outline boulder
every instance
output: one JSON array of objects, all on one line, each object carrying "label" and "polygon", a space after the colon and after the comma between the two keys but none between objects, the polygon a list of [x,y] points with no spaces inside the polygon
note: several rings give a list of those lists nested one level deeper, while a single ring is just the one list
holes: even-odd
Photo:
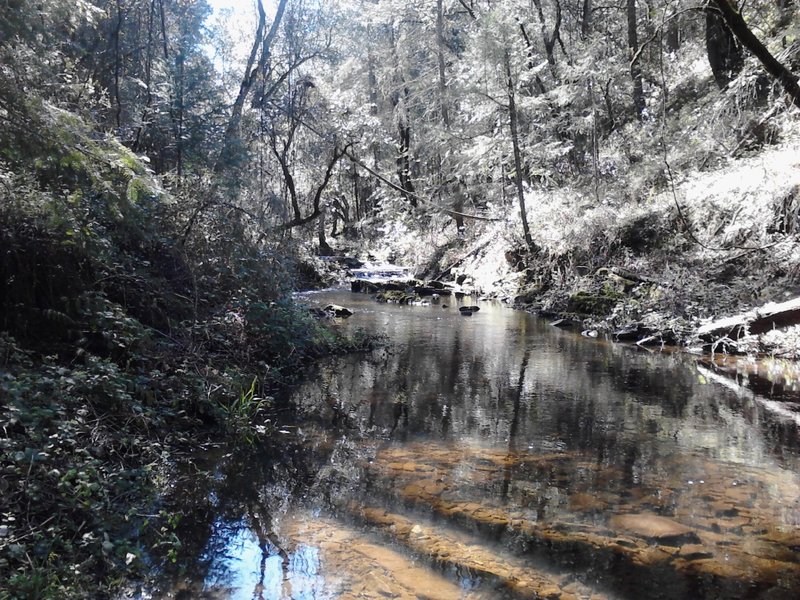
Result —
[{"label": "boulder", "polygon": [[448,289],[430,287],[424,286],[416,286],[413,290],[420,296],[430,296],[436,294],[445,296],[449,296],[452,292]]},{"label": "boulder", "polygon": [[378,290],[378,286],[372,282],[362,279],[354,279],[351,283],[351,291],[354,293],[375,293],[380,290]]},{"label": "boulder", "polygon": [[338,262],[344,265],[348,268],[360,268],[364,266],[364,263],[354,257],[345,256],[340,258]]},{"label": "boulder", "polygon": [[330,317],[330,313],[324,309],[317,307],[310,307],[308,310],[311,315],[318,319],[326,319]]},{"label": "boulder", "polygon": [[353,311],[347,308],[340,305],[329,304],[324,309],[326,313],[332,314],[337,317],[343,317],[345,318],[353,315],[355,313]]}]

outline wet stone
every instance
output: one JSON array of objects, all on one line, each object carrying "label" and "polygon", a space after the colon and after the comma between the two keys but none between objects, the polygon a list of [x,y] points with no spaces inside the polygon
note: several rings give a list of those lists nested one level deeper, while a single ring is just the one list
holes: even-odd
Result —
[{"label": "wet stone", "polygon": [[764,540],[750,538],[745,540],[741,547],[743,552],[760,558],[793,563],[798,562],[798,554],[781,544]]},{"label": "wet stone", "polygon": [[693,560],[707,558],[712,558],[714,555],[710,549],[700,544],[686,544],[681,547],[679,553],[680,556],[688,560]]},{"label": "wet stone", "polygon": [[393,539],[404,544],[417,555],[426,557],[458,572],[469,572],[488,579],[524,598],[551,598],[555,600],[577,600],[578,596],[560,588],[561,578],[535,569],[528,563],[517,557],[486,547],[475,539],[463,534],[457,535],[450,531],[435,526],[412,522],[408,517],[372,508],[363,508],[358,512],[371,524],[391,532]]},{"label": "wet stone", "polygon": [[762,535],[764,539],[786,547],[796,552],[800,552],[800,529],[784,530],[776,529],[772,529]]},{"label": "wet stone", "polygon": [[657,540],[662,542],[683,543],[700,541],[695,532],[690,528],[671,519],[653,514],[645,513],[633,514],[618,515],[611,518],[610,524],[613,528],[622,530],[646,538]]},{"label": "wet stone", "polygon": [[582,493],[571,494],[569,498],[569,506],[571,510],[579,512],[597,512],[605,510],[607,506],[607,504],[592,494]]}]

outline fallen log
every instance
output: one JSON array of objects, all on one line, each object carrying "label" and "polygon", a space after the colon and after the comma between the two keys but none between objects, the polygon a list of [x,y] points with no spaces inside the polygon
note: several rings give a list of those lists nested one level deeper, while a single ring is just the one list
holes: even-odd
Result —
[{"label": "fallen log", "polygon": [[697,330],[697,336],[706,341],[715,341],[726,337],[735,340],[746,334],[760,334],[775,329],[779,329],[800,323],[800,297],[788,301],[779,303],[769,303],[747,312],[708,323]]}]

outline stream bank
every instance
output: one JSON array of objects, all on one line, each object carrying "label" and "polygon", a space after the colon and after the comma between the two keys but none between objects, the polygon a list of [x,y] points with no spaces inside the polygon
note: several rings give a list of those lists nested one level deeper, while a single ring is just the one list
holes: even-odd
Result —
[{"label": "stream bank", "polygon": [[[602,267],[589,274],[584,268],[558,284],[544,285],[533,267],[523,269],[524,279],[517,278],[517,288],[501,279],[481,288],[468,270],[456,268],[463,260],[444,268],[434,264],[412,277],[412,268],[390,264],[369,265],[353,257],[342,257],[336,264],[357,266],[328,271],[328,278],[345,283],[354,292],[369,294],[379,302],[414,305],[443,304],[465,298],[496,300],[549,320],[556,327],[575,330],[588,337],[603,337],[615,342],[632,343],[642,347],[679,347],[696,354],[768,355],[774,358],[797,358],[800,351],[800,298],[790,297],[795,290],[788,282],[773,284],[772,297],[784,297],[784,302],[772,302],[735,315],[719,314],[730,304],[714,302],[707,296],[708,304],[699,303],[695,289],[687,289],[672,281],[618,267]],[[519,256],[506,254],[506,260],[522,264]],[[745,295],[746,286],[739,282],[739,294]],[[524,283],[529,277],[538,280],[532,285]],[[720,315],[724,318],[701,317],[701,315]]]},{"label": "stream bank", "polygon": [[[531,236],[530,246],[522,239],[519,209],[491,215],[495,222],[470,221],[457,232],[446,215],[434,215],[426,222],[410,213],[393,214],[378,234],[354,241],[340,237],[333,243],[339,253],[407,265],[417,280],[457,282],[479,293],[554,319],[564,317],[578,321],[580,330],[596,330],[600,336],[623,332],[622,338],[635,343],[647,337],[653,345],[671,344],[694,349],[717,340],[697,340],[696,331],[709,321],[741,314],[766,304],[784,302],[800,295],[800,171],[796,158],[800,149],[800,131],[795,121],[785,121],[780,139],[756,152],[740,154],[697,166],[688,164],[670,180],[660,176],[643,187],[636,167],[615,156],[624,178],[605,181],[599,195],[585,180],[569,179],[532,186],[525,193]],[[782,331],[737,339],[716,350],[794,358],[800,357],[800,331],[790,326]]]},{"label": "stream bank", "polygon": [[462,316],[471,316],[480,310],[480,302],[491,300],[542,317],[559,329],[570,330],[584,337],[624,344],[651,351],[679,349],[702,357],[697,364],[709,378],[729,380],[731,385],[759,396],[763,402],[788,402],[787,414],[793,419],[798,418],[793,407],[797,398],[796,382],[800,379],[800,366],[796,361],[800,328],[795,324],[800,316],[800,299],[768,304],[736,316],[715,320],[688,319],[656,310],[669,293],[674,298],[681,291],[669,283],[618,268],[602,268],[579,279],[580,292],[572,292],[572,288],[552,289],[545,294],[538,288],[533,291],[532,298],[547,296],[552,305],[562,304],[566,311],[543,310],[539,301],[529,302],[531,295],[522,295],[512,298],[496,288],[488,293],[473,287],[475,281],[464,273],[446,271],[436,279],[426,281],[410,277],[410,268],[393,265],[368,266],[354,258],[347,258],[358,267],[339,273],[350,277],[350,291],[368,295],[378,302],[416,306],[456,307]]}]

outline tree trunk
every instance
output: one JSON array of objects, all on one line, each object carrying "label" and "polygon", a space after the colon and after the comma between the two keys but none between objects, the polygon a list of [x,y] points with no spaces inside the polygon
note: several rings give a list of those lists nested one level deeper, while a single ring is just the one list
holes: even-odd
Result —
[{"label": "tree trunk", "polygon": [[591,29],[592,15],[592,0],[583,0],[582,6],[581,27],[581,36],[584,40],[589,34]]},{"label": "tree trunk", "polygon": [[746,333],[753,334],[765,333],[773,329],[786,327],[800,323],[800,298],[796,298],[780,303],[770,303],[747,312],[734,316],[714,321],[697,329],[697,336],[708,341],[714,341],[723,337],[728,337],[735,340]]},{"label": "tree trunk", "polygon": [[312,206],[311,211],[307,215],[296,218],[276,228],[278,230],[289,230],[295,227],[303,226],[319,217],[323,209],[321,205],[321,201],[322,195],[327,187],[333,174],[336,165],[341,158],[348,154],[348,148],[340,149],[334,145],[332,154],[329,160],[321,182],[317,187],[311,202]]},{"label": "tree trunk", "polygon": [[780,83],[795,105],[800,107],[800,87],[797,79],[782,63],[777,60],[754,34],[747,25],[742,16],[728,0],[710,0],[720,11],[730,29],[743,45],[758,58],[769,74],[773,76]]},{"label": "tree trunk", "polygon": [[184,50],[181,46],[176,58],[178,70],[177,95],[177,128],[176,141],[176,161],[177,183],[180,188],[183,172],[183,148],[184,126],[184,117],[185,109],[184,105],[185,77],[185,67]]},{"label": "tree trunk", "polygon": [[507,49],[504,55],[504,59],[507,82],[507,92],[509,104],[509,113],[515,172],[514,179],[520,210],[524,239],[528,250],[532,252],[534,250],[534,246],[528,223],[524,197],[523,172],[523,168],[519,143],[518,127],[513,76],[511,71],[510,58]]},{"label": "tree trunk", "polygon": [[456,197],[453,207],[455,211],[453,215],[455,225],[459,236],[463,235],[465,231],[465,221],[462,212],[464,208],[464,195],[461,183],[457,181],[454,185],[454,194]]},{"label": "tree trunk", "polygon": [[437,54],[439,79],[438,83],[442,118],[446,128],[449,129],[450,123],[447,96],[446,67],[444,53],[445,42],[444,37],[444,25],[443,0],[437,0],[436,34],[437,44]]},{"label": "tree trunk", "polygon": [[641,70],[639,66],[639,51],[637,25],[636,0],[627,0],[627,19],[628,45],[630,65],[630,70],[633,86],[633,91],[632,95],[634,108],[637,118],[641,119],[643,116],[645,105],[643,89],[643,82]]},{"label": "tree trunk", "polygon": [[[775,31],[779,30],[787,26],[791,23],[795,8],[794,5],[794,0],[777,0],[777,6],[779,10],[779,18],[775,25]],[[785,36],[784,38],[784,44],[785,42]]]},{"label": "tree trunk", "polygon": [[153,43],[153,30],[155,15],[155,0],[151,0],[148,13],[147,34],[147,42],[145,64],[144,68],[145,74],[146,97],[145,104],[140,117],[141,121],[138,127],[132,146],[133,152],[139,152],[142,144],[142,140],[147,121],[150,117],[150,111],[152,106],[153,96],[151,86],[152,81]]},{"label": "tree trunk", "polygon": [[559,2],[556,2],[556,19],[552,34],[549,37],[546,30],[546,26],[541,0],[532,0],[536,9],[540,23],[541,33],[546,52],[548,62],[550,66],[554,76],[556,63],[554,50],[556,41],[558,40],[561,21],[561,11]]},{"label": "tree trunk", "polygon": [[397,114],[397,123],[399,142],[399,150],[396,160],[398,179],[405,198],[412,207],[417,207],[416,193],[412,182],[411,159],[411,129],[408,112],[410,92],[402,72],[396,46],[396,42],[393,27],[389,32],[394,61],[398,92],[393,97],[393,105]]},{"label": "tree trunk", "polygon": [[169,59],[168,44],[168,39],[166,29],[166,22],[164,6],[164,0],[159,0],[160,23],[161,27],[162,41],[162,47],[165,61]]},{"label": "tree trunk", "polygon": [[[375,58],[371,44],[368,50],[368,87],[369,89],[370,115],[374,116],[378,116],[379,112],[379,98],[377,77],[375,73]],[[371,152],[375,167],[378,168],[380,156],[378,141],[373,140],[370,146]],[[371,26],[367,30],[368,38],[372,39],[372,34]]]},{"label": "tree trunk", "polygon": [[671,52],[675,52],[680,48],[681,40],[681,35],[680,18],[677,16],[673,16],[669,21],[666,38],[667,49]]},{"label": "tree trunk", "polygon": [[122,65],[122,58],[120,44],[120,40],[123,22],[123,10],[120,0],[116,0],[117,21],[113,32],[114,46],[114,88],[115,122],[117,131],[117,135],[120,135],[121,123],[122,105],[120,95],[120,84]]},{"label": "tree trunk", "polygon": [[[443,0],[437,0],[437,17],[436,26],[437,52],[439,76],[439,91],[442,120],[447,131],[449,131],[451,124],[447,88],[445,53],[444,21]],[[456,196],[452,206],[455,212],[453,216],[456,228],[460,235],[464,230],[464,220],[461,214],[463,207],[463,194],[460,181],[456,180],[450,185],[444,185],[444,192]],[[447,181],[450,177],[450,169],[449,160],[443,159],[439,154],[439,174],[440,180]]]},{"label": "tree trunk", "polygon": [[400,143],[400,149],[397,159],[398,177],[406,199],[413,207],[417,207],[416,193],[413,185],[411,173],[411,129],[406,115],[400,115],[398,122],[398,131]]},{"label": "tree trunk", "polygon": [[319,249],[318,254],[320,256],[333,256],[333,250],[327,242],[325,230],[326,226],[326,218],[327,210],[323,208],[320,212],[317,227]]},{"label": "tree trunk", "polygon": [[720,11],[709,5],[706,9],[706,46],[708,59],[716,82],[720,90],[724,90],[728,85],[740,72],[744,63],[742,47],[728,26]]}]

